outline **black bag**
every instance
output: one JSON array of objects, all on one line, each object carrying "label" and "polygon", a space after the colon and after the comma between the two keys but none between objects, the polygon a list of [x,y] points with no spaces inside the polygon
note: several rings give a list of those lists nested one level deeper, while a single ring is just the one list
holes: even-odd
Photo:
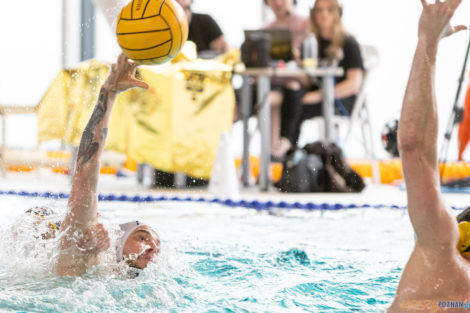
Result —
[{"label": "black bag", "polygon": [[270,38],[268,34],[259,33],[255,33],[249,35],[244,42],[241,47],[241,58],[246,67],[249,68],[270,67],[271,63],[270,51],[271,45]]},{"label": "black bag", "polygon": [[318,141],[311,144],[307,144],[304,148],[308,154],[315,154],[320,156],[322,160],[325,172],[325,180],[324,184],[325,188],[324,192],[360,192],[365,188],[365,184],[361,176],[348,165],[343,155],[341,148],[336,145],[337,144]]},{"label": "black bag", "polygon": [[283,165],[282,178],[275,186],[283,192],[298,192],[302,193],[311,192],[320,192],[324,190],[323,182],[324,180],[324,172],[323,163],[320,157],[314,154],[307,154],[305,150],[296,150],[288,155]]},{"label": "black bag", "polygon": [[365,188],[365,184],[361,176],[350,168],[343,156],[342,150],[335,143],[318,142],[308,144],[302,149],[288,155],[285,161],[281,180],[276,185],[282,192],[360,192]]}]

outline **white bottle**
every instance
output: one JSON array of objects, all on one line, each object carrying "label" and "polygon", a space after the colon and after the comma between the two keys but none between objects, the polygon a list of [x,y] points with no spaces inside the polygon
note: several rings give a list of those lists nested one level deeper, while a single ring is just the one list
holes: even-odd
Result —
[{"label": "white bottle", "polygon": [[314,68],[318,66],[318,42],[316,37],[314,33],[309,33],[305,38],[303,42],[303,48],[302,46],[303,52],[303,66],[306,68]]}]

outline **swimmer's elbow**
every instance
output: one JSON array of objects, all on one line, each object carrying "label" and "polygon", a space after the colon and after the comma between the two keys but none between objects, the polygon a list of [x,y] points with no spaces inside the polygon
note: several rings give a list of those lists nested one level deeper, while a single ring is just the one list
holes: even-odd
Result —
[{"label": "swimmer's elbow", "polygon": [[398,147],[401,155],[404,153],[408,153],[410,152],[422,150],[424,147],[424,140],[421,136],[408,133],[404,136],[403,133],[399,132],[398,137]]}]

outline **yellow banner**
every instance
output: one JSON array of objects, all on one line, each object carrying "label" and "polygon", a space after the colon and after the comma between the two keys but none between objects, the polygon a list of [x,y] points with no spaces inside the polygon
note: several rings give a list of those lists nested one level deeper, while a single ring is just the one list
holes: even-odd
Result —
[{"label": "yellow banner", "polygon": [[[147,163],[160,170],[170,172],[181,172],[194,177],[209,179],[214,161],[221,132],[229,131],[232,123],[235,100],[233,89],[231,85],[231,68],[219,62],[198,60],[192,63],[168,65],[164,71],[158,72],[151,67],[139,67],[138,73],[150,86],[150,90],[133,89],[120,94],[116,101],[111,117],[106,148],[124,153],[140,163]],[[67,143],[77,146],[84,128],[91,114],[99,93],[99,89],[110,68],[105,64],[93,60],[81,64],[77,69],[65,70],[58,75],[40,103],[38,115],[39,141],[56,139],[60,139]]]}]

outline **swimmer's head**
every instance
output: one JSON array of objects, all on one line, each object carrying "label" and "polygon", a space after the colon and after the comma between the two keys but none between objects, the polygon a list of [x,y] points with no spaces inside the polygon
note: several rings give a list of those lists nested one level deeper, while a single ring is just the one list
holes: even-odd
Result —
[{"label": "swimmer's head", "polygon": [[43,206],[39,207],[37,206],[27,210],[25,213],[32,215],[38,216],[43,218],[47,216],[50,216],[56,213],[51,209],[47,207]]},{"label": "swimmer's head", "polygon": [[461,254],[465,257],[469,259],[470,259],[470,207],[468,207],[468,208],[461,212],[457,217],[459,232],[459,242],[457,247]]},{"label": "swimmer's head", "polygon": [[116,255],[118,263],[124,259],[129,266],[141,269],[146,268],[149,262],[153,262],[160,250],[160,239],[156,231],[149,226],[138,221],[134,221],[125,224],[121,224],[120,227],[124,234],[118,239],[116,247]]},{"label": "swimmer's head", "polygon": [[[47,207],[43,206],[41,207],[35,207],[28,209],[25,213],[37,218],[38,219],[38,223],[43,221],[44,220],[49,219],[54,215],[56,214],[53,210]],[[55,233],[59,230],[61,222],[59,221],[51,221],[50,219],[48,226],[49,230],[47,232],[43,233],[40,234],[40,238],[45,239],[55,238]]]}]

